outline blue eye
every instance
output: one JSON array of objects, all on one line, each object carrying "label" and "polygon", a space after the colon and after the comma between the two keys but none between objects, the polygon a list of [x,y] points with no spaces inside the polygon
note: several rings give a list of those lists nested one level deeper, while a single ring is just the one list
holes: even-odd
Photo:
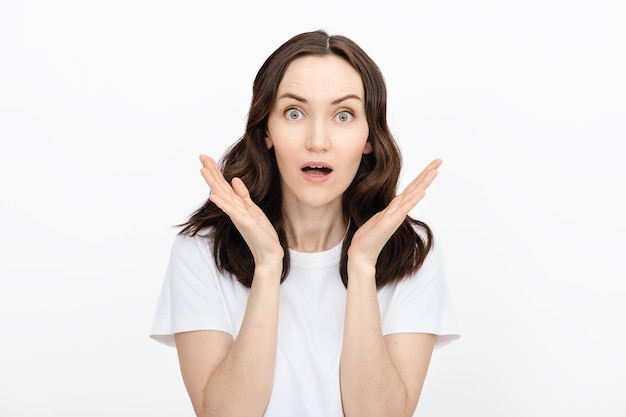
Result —
[{"label": "blue eye", "polygon": [[290,120],[298,120],[302,118],[302,112],[294,108],[290,108],[292,109],[288,109],[285,113],[286,117]]},{"label": "blue eye", "polygon": [[354,117],[352,113],[348,111],[343,111],[339,113],[334,117],[340,122],[347,122],[351,121]]}]

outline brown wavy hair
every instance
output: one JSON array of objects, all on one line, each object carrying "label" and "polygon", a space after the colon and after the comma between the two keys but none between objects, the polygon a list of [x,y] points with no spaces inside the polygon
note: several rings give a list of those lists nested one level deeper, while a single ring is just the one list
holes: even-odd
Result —
[{"label": "brown wavy hair", "polygon": [[[284,253],[281,282],[288,277],[290,266],[289,253],[282,208],[282,195],[274,149],[267,150],[265,140],[268,118],[276,97],[276,93],[283,76],[291,62],[301,57],[335,55],[347,61],[361,76],[364,86],[366,115],[369,127],[369,141],[373,152],[363,155],[357,174],[343,196],[343,209],[350,222],[343,244],[340,265],[341,280],[347,287],[347,251],[356,230],[372,216],[385,208],[396,195],[402,161],[398,146],[388,127],[386,118],[387,94],[383,75],[373,60],[354,42],[345,36],[337,35],[330,36],[323,29],[296,35],[284,43],[267,58],[256,75],[253,86],[253,92],[244,135],[228,149],[220,161],[220,167],[226,180],[230,182],[235,177],[241,178],[248,188],[252,199],[264,212],[277,231]],[[207,230],[206,237],[213,240],[213,255],[219,270],[229,272],[244,286],[251,287],[254,270],[254,261],[249,248],[228,216],[209,199],[201,207],[194,211],[187,221],[179,225],[181,234],[192,236]],[[424,223],[409,216],[392,236],[379,254],[376,266],[376,282],[378,288],[411,275],[419,269],[432,245],[433,235],[430,228]],[[423,230],[424,238],[416,231],[417,227]]]}]

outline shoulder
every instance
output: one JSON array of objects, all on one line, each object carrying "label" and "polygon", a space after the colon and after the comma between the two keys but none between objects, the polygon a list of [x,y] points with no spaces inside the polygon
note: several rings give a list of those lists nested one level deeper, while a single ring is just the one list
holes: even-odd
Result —
[{"label": "shoulder", "polygon": [[179,254],[187,254],[201,252],[212,251],[213,243],[213,239],[209,229],[204,229],[193,235],[180,233],[175,234],[171,249],[172,253]]},{"label": "shoulder", "polygon": [[208,230],[203,230],[198,233],[193,235],[183,234],[177,234],[174,238],[171,248],[170,258],[171,262],[179,264],[198,267],[202,266],[206,267],[215,265],[215,261],[213,255],[213,240]]},{"label": "shoulder", "polygon": [[[413,332],[438,334],[436,345],[439,346],[446,342],[457,338],[459,333],[445,271],[444,255],[439,235],[432,231],[430,249],[418,270],[413,274],[380,289],[379,298],[384,334]],[[427,239],[428,232],[418,227],[416,231],[422,239]]]},{"label": "shoulder", "polygon": [[429,249],[420,268],[420,270],[432,268],[440,268],[443,262],[443,258],[441,248],[440,236],[435,231],[433,227],[429,225],[414,224],[413,227],[416,233],[425,245]]}]

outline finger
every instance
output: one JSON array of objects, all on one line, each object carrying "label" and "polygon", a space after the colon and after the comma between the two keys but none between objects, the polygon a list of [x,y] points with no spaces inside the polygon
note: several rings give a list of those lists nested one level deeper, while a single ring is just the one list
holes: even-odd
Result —
[{"label": "finger", "polygon": [[199,155],[203,166],[200,171],[201,174],[211,189],[211,193],[216,194],[228,195],[228,194],[232,193],[232,188],[225,179],[216,161],[212,158],[205,155]]},{"label": "finger", "polygon": [[426,177],[433,171],[437,171],[438,169],[442,164],[442,160],[440,159],[436,159],[432,161],[431,161],[415,179],[412,183],[417,181],[418,182]]},{"label": "finger", "polygon": [[201,173],[211,190],[209,199],[231,217],[243,209],[244,204],[239,196],[238,197],[229,183],[225,179],[217,164],[212,158],[206,157],[202,158],[203,166]]},{"label": "finger", "polygon": [[440,167],[443,163],[442,159],[438,158],[430,162],[427,168],[432,168],[436,169]]},{"label": "finger", "polygon": [[215,160],[205,155],[200,155],[200,159],[202,166],[200,172],[207,182],[213,182],[214,172],[219,169]]},{"label": "finger", "polygon": [[426,190],[432,183],[438,174],[438,168],[442,162],[439,158],[431,162],[405,189],[405,190],[392,201],[388,207],[388,211],[396,213],[400,216],[406,216],[417,204],[425,196]]},{"label": "finger", "polygon": [[424,192],[431,185],[434,180],[438,175],[438,170],[434,169],[436,170],[431,170],[424,173],[424,175],[410,183],[407,189],[410,193],[419,192],[417,193]]},{"label": "finger", "polygon": [[403,193],[401,202],[403,206],[403,210],[409,211],[413,209],[418,202],[425,196],[427,188],[429,187],[437,176],[439,171],[430,171],[419,181],[414,183],[407,187],[406,193]]},{"label": "finger", "polygon": [[[235,177],[232,182],[232,186],[235,193],[241,200],[245,205],[247,210],[252,214],[253,213],[258,219],[263,218],[267,219],[266,215],[260,207],[253,201],[247,188],[245,184],[239,177]],[[270,224],[268,219],[267,224]]]},{"label": "finger", "polygon": [[428,188],[438,174],[438,168],[441,166],[442,162],[440,159],[435,159],[407,186],[402,194],[410,195],[414,192],[419,192]]},{"label": "finger", "polygon": [[209,198],[229,216],[246,241],[248,241],[245,236],[249,236],[250,232],[255,233],[262,231],[269,233],[275,233],[275,229],[271,225],[264,212],[252,201],[248,190],[241,178],[235,177],[232,182],[232,186],[228,195],[211,194]]},{"label": "finger", "polygon": [[211,162],[215,162],[214,159],[204,154],[200,154],[199,157],[200,160],[203,166],[211,164]]},{"label": "finger", "polygon": [[237,196],[238,196],[244,200],[248,200],[250,196],[249,191],[241,179],[237,177],[236,177],[231,181],[232,187],[233,189]]},{"label": "finger", "polygon": [[434,179],[438,174],[437,169],[432,171],[426,172],[422,174],[413,180],[405,189],[405,191],[407,194],[417,190],[423,189],[424,191],[432,183]]},{"label": "finger", "polygon": [[249,211],[245,207],[244,203],[231,191],[232,196],[226,196],[215,193],[212,193],[208,198],[225,213],[230,217],[233,222],[237,225],[244,221],[249,215]]},{"label": "finger", "polygon": [[203,167],[209,170],[219,170],[219,167],[217,162],[212,158],[206,155],[202,154],[199,157],[201,163]]}]

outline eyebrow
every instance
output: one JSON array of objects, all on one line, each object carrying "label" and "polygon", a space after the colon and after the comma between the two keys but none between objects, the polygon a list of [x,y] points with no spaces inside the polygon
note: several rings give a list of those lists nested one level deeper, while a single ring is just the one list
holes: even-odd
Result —
[{"label": "eyebrow", "polygon": [[[355,99],[361,101],[363,100],[358,95],[352,94],[348,94],[346,95],[341,97],[337,99],[333,100],[331,104],[335,105],[347,100],[351,99]],[[280,100],[286,98],[290,98],[303,103],[308,103],[308,101],[304,98],[294,94],[290,93],[286,93],[282,95],[277,99]]]}]

